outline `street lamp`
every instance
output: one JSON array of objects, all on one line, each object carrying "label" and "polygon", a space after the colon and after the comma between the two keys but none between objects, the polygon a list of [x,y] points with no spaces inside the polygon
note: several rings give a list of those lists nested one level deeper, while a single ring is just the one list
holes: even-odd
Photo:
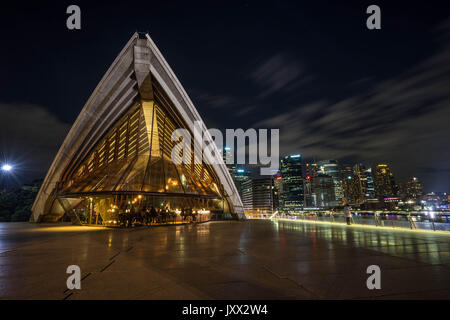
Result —
[{"label": "street lamp", "polygon": [[12,171],[13,169],[12,165],[11,165],[7,163],[3,163],[0,167],[0,178],[5,181],[3,182],[2,180],[0,183],[0,190],[8,190],[8,180],[15,175],[13,173]]},{"label": "street lamp", "polygon": [[13,168],[12,166],[8,164],[4,164],[3,166],[2,164],[1,170],[5,172],[10,172]]}]

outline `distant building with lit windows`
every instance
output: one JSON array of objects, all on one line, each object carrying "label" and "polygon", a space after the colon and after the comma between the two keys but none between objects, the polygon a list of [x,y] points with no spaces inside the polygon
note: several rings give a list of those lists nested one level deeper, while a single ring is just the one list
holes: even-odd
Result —
[{"label": "distant building with lit windows", "polygon": [[251,171],[243,167],[239,167],[237,168],[232,169],[234,170],[230,170],[230,173],[232,178],[241,198],[242,198],[242,187],[243,183],[251,179],[250,178]]},{"label": "distant building with lit windows", "polygon": [[311,178],[315,176],[319,173],[320,169],[321,169],[319,164],[317,163],[306,163],[305,166],[305,178],[309,177]]},{"label": "distant building with lit windows", "polygon": [[[229,164],[226,163],[231,161],[231,159],[233,159],[231,152],[232,154],[232,148],[230,147],[224,147],[222,155],[224,163],[226,166],[231,176],[236,169],[236,166],[233,160],[233,163]],[[228,160],[229,158],[230,160]]]},{"label": "distant building with lit windows", "polygon": [[367,183],[366,198],[369,199],[373,199],[375,196],[375,190],[374,185],[372,172],[372,168],[368,168],[365,170],[365,174],[367,179]]},{"label": "distant building with lit windows", "polygon": [[318,162],[320,169],[321,173],[331,177],[333,181],[334,197],[334,202],[329,204],[332,206],[338,206],[342,205],[342,200],[343,196],[342,193],[342,189],[340,175],[340,170],[339,165],[337,160],[323,160]]},{"label": "distant building with lit windows", "polygon": [[250,179],[242,183],[242,200],[246,214],[252,215],[263,214],[272,214],[274,211],[274,183],[272,177],[265,178],[260,178]]},{"label": "distant building with lit windows", "polygon": [[356,194],[355,195],[355,199],[357,204],[361,204],[365,202],[369,197],[368,198],[369,193],[369,189],[368,182],[367,171],[363,164],[359,163],[361,164],[355,164],[353,168],[354,177],[355,189]]},{"label": "distant building with lit windows", "polygon": [[406,192],[406,198],[409,200],[416,200],[420,198],[423,194],[423,186],[422,184],[417,177],[412,177],[407,181],[405,190]]},{"label": "distant building with lit windows", "polygon": [[375,191],[375,196],[380,200],[387,198],[391,198],[396,197],[397,194],[396,189],[395,180],[392,172],[387,164],[378,164],[372,168],[373,179]]},{"label": "distant building with lit windows", "polygon": [[372,168],[366,168],[361,162],[352,166],[350,165],[343,165],[341,169],[342,182],[343,192],[343,197],[346,204],[354,205],[359,206],[369,201],[374,202],[378,202],[375,198],[375,189],[373,177],[372,172]]},{"label": "distant building with lit windows", "polygon": [[342,190],[343,188],[343,203],[349,205],[358,204],[358,195],[357,182],[354,175],[353,166],[347,164],[341,165]]},{"label": "distant building with lit windows", "polygon": [[307,175],[303,181],[304,189],[304,207],[307,208],[311,208],[315,206],[315,199],[313,199],[312,182],[313,177],[317,176],[316,175],[312,176],[311,175]]},{"label": "distant building with lit windows", "polygon": [[289,155],[285,157],[281,160],[281,167],[282,183],[283,183],[281,196],[283,204],[283,210],[288,211],[294,211],[301,210],[304,205],[304,190],[302,172],[303,174],[302,165],[302,158],[300,154],[294,155]]},{"label": "distant building with lit windows", "polygon": [[336,205],[335,192],[335,185],[333,177],[326,175],[320,174],[313,178],[312,187],[315,200],[315,207],[324,208],[329,208],[337,206]]},{"label": "distant building with lit windows", "polygon": [[281,194],[283,191],[282,176],[280,171],[276,173],[273,178],[274,180],[274,209],[276,210],[280,210],[283,206],[282,200],[281,198]]}]

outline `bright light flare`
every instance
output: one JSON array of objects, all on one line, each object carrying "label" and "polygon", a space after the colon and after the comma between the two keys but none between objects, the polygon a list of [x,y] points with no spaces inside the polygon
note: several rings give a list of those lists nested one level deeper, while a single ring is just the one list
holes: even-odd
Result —
[{"label": "bright light flare", "polygon": [[2,165],[1,170],[2,168],[2,171],[8,172],[12,170],[13,169],[11,165],[7,164],[3,164],[5,165]]}]

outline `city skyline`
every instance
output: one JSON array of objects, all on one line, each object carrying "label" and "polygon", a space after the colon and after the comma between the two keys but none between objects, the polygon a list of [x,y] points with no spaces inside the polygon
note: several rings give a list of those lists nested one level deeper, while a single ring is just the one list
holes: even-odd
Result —
[{"label": "city skyline", "polygon": [[[354,162],[344,162],[337,159],[320,159],[304,158],[301,153],[295,153],[291,154],[287,154],[283,156],[280,156],[280,159],[287,157],[291,155],[301,155],[303,160],[303,165],[313,163],[318,163],[322,161],[332,161],[334,160],[338,162],[339,166],[344,165],[349,165],[353,167],[355,165],[364,165],[368,168],[371,168],[379,164],[386,164],[391,166],[391,162],[376,162],[372,163]],[[257,178],[266,176],[258,174],[258,170],[254,169],[261,167],[258,165],[248,165],[242,164],[244,165],[235,165],[232,167],[237,169],[242,168],[246,170],[249,169],[251,173],[251,175]],[[410,179],[415,177],[422,181],[424,180],[418,175],[413,173],[409,176],[403,179],[398,179],[395,174],[395,170],[393,170],[396,181],[402,183],[406,183]],[[424,184],[424,192],[429,193],[433,192],[442,193],[449,193],[449,190],[433,190],[429,187]],[[276,175],[275,171],[273,175]]]},{"label": "city skyline", "polygon": [[286,155],[280,162],[280,169],[275,171],[269,176],[251,174],[255,171],[245,166],[226,165],[241,197],[246,215],[257,218],[263,216],[271,218],[276,215],[295,215],[310,214],[314,211],[327,214],[349,209],[366,214],[385,212],[408,214],[419,212],[433,216],[436,211],[443,213],[450,209],[450,194],[446,192],[426,192],[420,179],[413,176],[406,181],[399,181],[395,176],[389,165],[385,163],[368,166],[358,163],[353,165],[341,164],[333,159],[314,162],[306,162],[302,160],[301,154]]}]

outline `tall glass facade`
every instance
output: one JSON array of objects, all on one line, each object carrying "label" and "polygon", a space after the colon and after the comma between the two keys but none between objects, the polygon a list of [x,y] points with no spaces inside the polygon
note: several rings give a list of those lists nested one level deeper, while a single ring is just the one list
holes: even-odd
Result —
[{"label": "tall glass facade", "polygon": [[334,189],[334,200],[330,204],[330,206],[338,206],[342,205],[343,193],[342,195],[341,177],[339,165],[337,160],[323,160],[318,163],[320,167],[321,173],[322,173],[331,177],[333,181]]},{"label": "tall glass facade", "polygon": [[281,196],[283,205],[283,210],[288,211],[294,211],[301,210],[304,205],[304,189],[302,173],[302,158],[299,154],[297,155],[291,155],[284,157],[281,161],[281,167],[282,183],[283,183]]}]

